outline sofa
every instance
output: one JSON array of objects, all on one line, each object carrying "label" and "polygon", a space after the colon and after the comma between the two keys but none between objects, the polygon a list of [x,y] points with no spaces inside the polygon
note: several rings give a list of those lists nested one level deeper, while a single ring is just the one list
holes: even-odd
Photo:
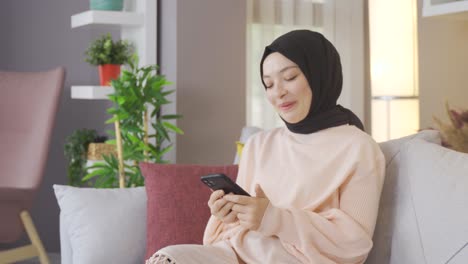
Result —
[{"label": "sofa", "polygon": [[[379,143],[386,159],[386,175],[380,203],[379,213],[373,238],[374,246],[365,263],[369,264],[406,264],[433,263],[464,264],[468,263],[468,197],[468,155],[442,147],[440,135],[437,131],[427,130],[402,138]],[[178,243],[182,241],[194,242],[192,238],[184,240],[185,235],[192,236],[190,227],[199,226],[203,227],[206,223],[206,211],[202,218],[184,219],[178,225],[186,225],[187,229],[180,229],[171,230],[171,219],[164,219],[166,214],[181,210],[183,204],[199,199],[203,200],[206,195],[179,201],[177,195],[173,196],[174,204],[161,204],[158,210],[163,209],[164,214],[155,215],[154,208],[148,204],[158,202],[153,193],[143,187],[124,189],[103,190],[54,185],[55,191],[60,209],[60,234],[62,263],[143,263],[150,252],[146,252],[149,240],[159,239],[165,233],[176,234],[179,238]],[[247,138],[261,129],[246,126],[242,131],[240,141],[245,142]],[[145,165],[144,174],[151,169],[151,165]],[[165,188],[158,188],[159,194],[166,192]],[[195,241],[202,241],[197,232]],[[170,243],[170,237],[166,237],[165,244]],[[172,171],[182,171],[173,166]],[[206,201],[202,201],[201,206],[206,206]],[[159,234],[154,231],[157,225]],[[198,190],[206,190],[204,186]],[[234,162],[238,161],[237,155]]]}]

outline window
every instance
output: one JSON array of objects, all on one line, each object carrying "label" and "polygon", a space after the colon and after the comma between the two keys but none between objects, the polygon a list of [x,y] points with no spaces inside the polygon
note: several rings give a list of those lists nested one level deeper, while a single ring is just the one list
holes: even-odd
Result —
[{"label": "window", "polygon": [[259,74],[259,63],[265,46],[269,44],[277,37],[291,30],[298,29],[308,29],[320,32],[326,36],[335,46],[340,54],[343,71],[343,90],[338,103],[351,110],[365,123],[364,116],[364,92],[365,88],[364,69],[364,10],[363,1],[306,0],[254,0],[248,1],[247,42],[247,82],[246,86],[247,92],[247,125],[260,127],[266,129],[285,125],[265,97]]},{"label": "window", "polygon": [[273,108],[266,99],[264,88],[261,81],[259,69],[261,56],[263,55],[264,48],[280,35],[295,29],[309,29],[323,33],[323,3],[326,1],[312,0],[254,0],[248,2],[247,44],[247,125],[252,126],[257,126],[265,129],[269,129],[285,125]]},{"label": "window", "polygon": [[[384,141],[401,137],[417,132],[419,124],[418,77],[417,40],[417,18],[416,1],[398,0],[370,0],[369,5],[369,19],[371,74],[372,112],[372,135],[376,141]],[[395,19],[395,14],[398,14],[398,19]]]}]

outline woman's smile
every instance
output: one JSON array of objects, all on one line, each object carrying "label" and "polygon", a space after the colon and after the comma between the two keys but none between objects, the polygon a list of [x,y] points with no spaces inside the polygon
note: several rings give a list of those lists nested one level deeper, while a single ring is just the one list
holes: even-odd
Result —
[{"label": "woman's smile", "polygon": [[296,105],[296,101],[292,101],[294,102],[287,102],[279,105],[279,109],[283,112],[288,112],[293,109],[293,107]]}]

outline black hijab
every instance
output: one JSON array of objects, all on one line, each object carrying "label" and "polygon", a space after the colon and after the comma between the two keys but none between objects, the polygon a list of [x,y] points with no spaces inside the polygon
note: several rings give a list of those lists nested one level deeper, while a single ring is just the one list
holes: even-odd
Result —
[{"label": "black hijab", "polygon": [[270,45],[266,47],[260,64],[260,70],[262,82],[266,89],[266,86],[263,80],[263,63],[266,57],[271,53],[278,52],[290,60],[297,64],[306,78],[312,91],[312,100],[311,107],[308,114],[304,119],[297,123],[289,123],[283,119],[288,129],[292,132],[302,134],[306,134],[313,133],[328,128],[348,124],[353,125],[364,131],[363,124],[357,116],[351,111],[337,104],[337,100],[341,93],[343,80],[341,64],[339,54],[333,45],[320,33],[307,30],[296,30],[285,34],[276,39]]}]

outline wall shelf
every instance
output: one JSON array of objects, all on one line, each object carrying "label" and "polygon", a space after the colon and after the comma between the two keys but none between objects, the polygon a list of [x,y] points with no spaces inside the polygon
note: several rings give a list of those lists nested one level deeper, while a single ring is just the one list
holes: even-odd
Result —
[{"label": "wall shelf", "polygon": [[101,99],[102,100],[106,100],[109,98],[106,96],[114,92],[114,89],[110,86],[72,86],[71,89],[71,98],[74,99],[80,99],[97,100]]},{"label": "wall shelf", "polygon": [[424,17],[434,17],[438,16],[460,20],[468,20],[468,0],[461,0],[463,1],[457,0],[446,1],[440,0],[424,0],[423,4],[422,15]]},{"label": "wall shelf", "polygon": [[[123,11],[112,11],[90,10],[75,14],[71,16],[71,28],[86,27],[95,27],[104,33],[107,28],[116,27],[120,32],[120,39],[126,40],[134,45],[134,51],[139,57],[139,66],[145,65],[156,64],[157,60],[157,25],[158,1],[152,0],[126,0]],[[99,100],[108,100],[108,95],[114,92],[113,88],[109,86],[71,86],[71,99]],[[175,163],[175,148],[170,153],[166,154],[168,159]],[[150,134],[156,133],[151,125],[148,130]],[[174,138],[172,143],[176,144],[176,138]],[[151,142],[155,141],[155,138],[150,138]]]},{"label": "wall shelf", "polygon": [[133,12],[104,11],[89,10],[72,16],[71,19],[71,27],[75,28],[88,25],[109,25],[132,26],[142,26],[144,23],[144,15],[139,13]]},{"label": "wall shelf", "polygon": [[[76,28],[86,26],[100,25],[105,27],[114,26],[118,26],[120,33],[120,39],[125,39],[134,45],[135,53],[140,57],[139,65],[157,64],[156,54],[157,48],[156,43],[157,21],[156,17],[157,11],[157,1],[151,0],[131,0],[126,3],[125,11],[114,11],[92,10],[85,11],[71,16],[71,28]],[[72,86],[71,93],[71,98],[76,99],[86,99],[90,100],[97,99],[108,99],[106,96],[114,91],[108,87],[94,86]]]}]

